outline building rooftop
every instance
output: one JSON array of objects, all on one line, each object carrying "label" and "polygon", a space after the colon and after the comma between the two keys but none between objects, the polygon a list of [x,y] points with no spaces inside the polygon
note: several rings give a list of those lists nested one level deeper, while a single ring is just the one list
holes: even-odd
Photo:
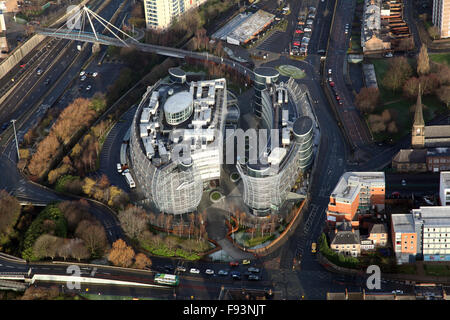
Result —
[{"label": "building rooftop", "polygon": [[393,229],[394,232],[405,233],[413,233],[415,232],[414,225],[414,221],[413,216],[409,213],[405,214],[392,214],[391,218]]},{"label": "building rooftop", "polygon": [[384,172],[345,172],[341,177],[338,183],[330,196],[336,198],[336,201],[345,202],[353,202],[356,197],[359,193],[362,186],[379,187],[385,187],[385,177]]},{"label": "building rooftop", "polygon": [[229,33],[228,37],[236,40],[241,43],[245,43],[267,25],[272,22],[275,17],[275,15],[262,10],[258,10],[258,11],[245,20],[241,23],[230,33]]},{"label": "building rooftop", "polygon": [[330,243],[336,245],[347,244],[360,244],[359,230],[356,230],[352,231],[337,231],[337,232],[334,236],[332,242]]},{"label": "building rooftop", "polygon": [[183,147],[187,147],[191,154],[204,149],[216,140],[215,129],[220,130],[226,116],[226,107],[222,106],[226,93],[226,79],[221,79],[192,82],[188,84],[162,84],[156,88],[149,87],[141,102],[142,112],[138,116],[138,128],[145,152],[147,156],[156,167],[170,162],[174,145],[183,143]]},{"label": "building rooftop", "polygon": [[440,174],[440,185],[445,189],[446,189],[450,188],[450,171],[441,171]]},{"label": "building rooftop", "polygon": [[370,234],[377,233],[387,233],[387,229],[385,224],[380,223],[376,223],[370,226],[369,231]]},{"label": "building rooftop", "polygon": [[415,220],[422,220],[425,225],[430,226],[450,226],[450,206],[428,206],[426,207],[421,207],[418,209],[413,209],[412,212]]},{"label": "building rooftop", "polygon": [[425,126],[425,130],[424,131],[426,140],[428,138],[450,138],[450,125],[435,125],[433,126]]},{"label": "building rooftop", "polygon": [[427,150],[425,149],[402,149],[394,156],[393,161],[399,163],[424,163],[426,162]]}]

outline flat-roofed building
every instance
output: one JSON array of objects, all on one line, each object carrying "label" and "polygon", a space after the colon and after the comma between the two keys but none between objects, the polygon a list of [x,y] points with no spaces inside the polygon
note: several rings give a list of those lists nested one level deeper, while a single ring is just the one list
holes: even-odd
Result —
[{"label": "flat-roofed building", "polygon": [[450,261],[450,207],[442,206],[432,206],[428,207],[421,207],[418,209],[413,209],[409,214],[394,214],[391,219],[392,223],[392,238],[394,242],[394,249],[398,263],[407,262],[413,262],[416,256],[423,257],[424,261]]},{"label": "flat-roofed building", "polygon": [[393,244],[394,251],[396,256],[397,263],[409,263],[414,262],[417,254],[417,231],[414,224],[414,219],[411,213],[405,214],[393,214],[391,217],[391,232]]},{"label": "flat-roofed building", "polygon": [[144,5],[145,17],[147,29],[165,29],[169,27],[174,20],[174,19],[183,14],[190,9],[197,7],[208,0],[144,0]]},{"label": "flat-roofed building", "polygon": [[338,183],[330,196],[330,200],[327,211],[327,220],[329,225],[335,225],[336,222],[351,221],[353,227],[359,227],[359,221],[354,219],[357,213],[368,213],[375,206],[379,211],[384,210],[385,198],[385,177],[384,172],[346,172],[341,177]]},{"label": "flat-roofed building", "polygon": [[443,206],[450,206],[450,171],[445,171],[440,173],[440,190],[439,194],[440,198],[440,204]]}]

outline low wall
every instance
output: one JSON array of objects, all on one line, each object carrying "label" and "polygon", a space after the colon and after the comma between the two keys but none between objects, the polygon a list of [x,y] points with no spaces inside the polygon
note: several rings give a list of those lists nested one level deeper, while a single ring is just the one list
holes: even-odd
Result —
[{"label": "low wall", "polygon": [[17,64],[29,53],[39,44],[43,41],[46,37],[42,35],[34,35],[20,46],[15,49],[0,65],[0,78],[4,77],[13,67]]}]

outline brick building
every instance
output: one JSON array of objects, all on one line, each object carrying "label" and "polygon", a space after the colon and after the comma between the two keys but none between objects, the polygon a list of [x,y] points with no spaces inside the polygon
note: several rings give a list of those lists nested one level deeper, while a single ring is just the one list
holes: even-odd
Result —
[{"label": "brick building", "polygon": [[379,211],[384,210],[385,198],[385,179],[384,172],[346,172],[341,177],[333,192],[331,193],[328,208],[326,212],[328,225],[335,226],[337,222],[349,221],[353,227],[359,228],[359,214],[366,214],[375,208]]}]

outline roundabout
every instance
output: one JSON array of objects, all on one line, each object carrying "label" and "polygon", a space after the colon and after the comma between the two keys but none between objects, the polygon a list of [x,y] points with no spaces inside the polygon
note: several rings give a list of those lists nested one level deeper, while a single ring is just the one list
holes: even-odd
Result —
[{"label": "roundabout", "polygon": [[306,73],[301,69],[292,65],[281,65],[276,67],[276,68],[280,73],[281,75],[294,78],[295,79],[301,79],[305,77],[306,75]]}]

